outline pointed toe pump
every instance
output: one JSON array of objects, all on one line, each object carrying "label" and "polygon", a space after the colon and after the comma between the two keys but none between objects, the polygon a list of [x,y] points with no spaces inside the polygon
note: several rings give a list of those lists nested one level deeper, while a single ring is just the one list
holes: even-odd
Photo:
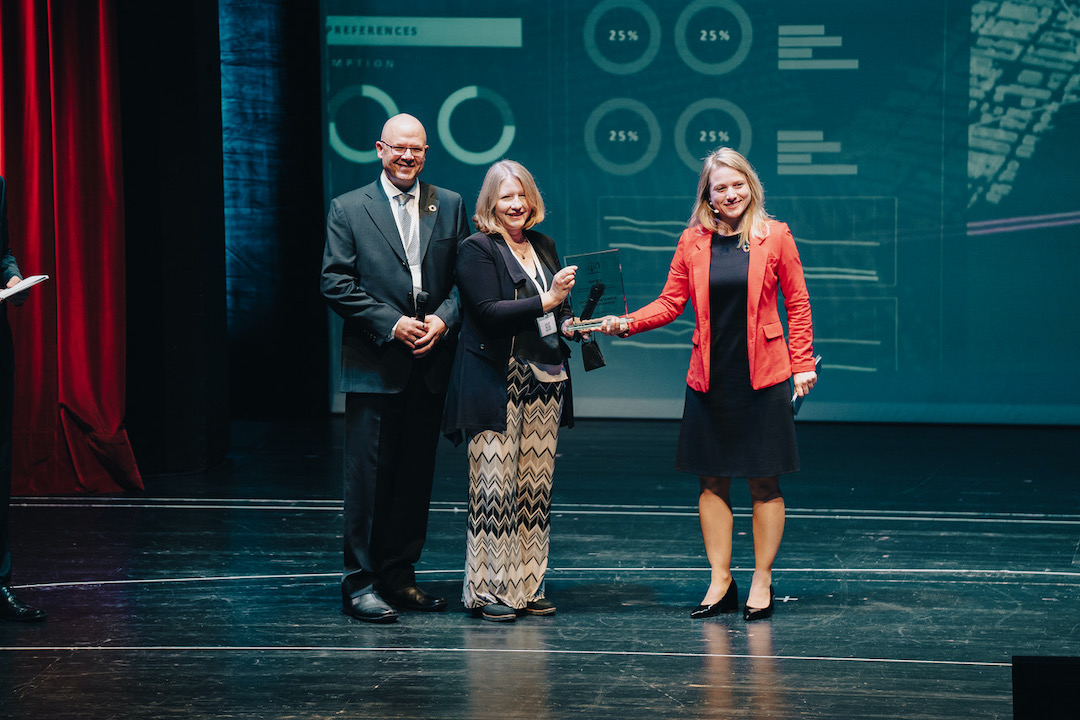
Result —
[{"label": "pointed toe pump", "polygon": [[694,619],[701,619],[715,616],[722,613],[730,613],[738,611],[738,593],[735,581],[732,579],[728,589],[723,596],[718,602],[707,605],[700,605],[690,612],[690,617]]},{"label": "pointed toe pump", "polygon": [[768,618],[772,616],[774,612],[774,601],[775,593],[772,585],[770,585],[770,598],[768,606],[764,608],[753,608],[748,605],[744,605],[744,610],[743,614],[744,620],[749,622]]}]

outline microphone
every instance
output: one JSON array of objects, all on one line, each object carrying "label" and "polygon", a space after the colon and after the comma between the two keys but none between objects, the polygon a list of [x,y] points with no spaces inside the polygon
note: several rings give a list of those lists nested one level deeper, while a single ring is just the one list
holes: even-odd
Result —
[{"label": "microphone", "polygon": [[583,321],[591,318],[597,304],[605,291],[605,284],[599,281],[595,281],[591,287],[589,295],[579,317]]},{"label": "microphone", "polygon": [[[583,365],[586,372],[605,366],[605,362],[596,339],[592,334],[586,340],[579,330],[573,337],[581,342]],[[579,317],[581,321],[590,320],[605,289],[605,284],[599,281],[595,281],[590,289],[589,295]]]},{"label": "microphone", "polygon": [[[582,323],[592,317],[597,305],[605,290],[605,284],[599,281],[595,281],[592,285],[587,299],[579,316],[578,319]],[[591,338],[587,341],[583,339],[580,331],[576,331],[572,339],[584,343],[595,343],[595,339]]]},{"label": "microphone", "polygon": [[429,295],[427,291],[422,291],[417,294],[415,299],[416,313],[416,319],[422,322],[426,321],[427,304],[429,299]]}]

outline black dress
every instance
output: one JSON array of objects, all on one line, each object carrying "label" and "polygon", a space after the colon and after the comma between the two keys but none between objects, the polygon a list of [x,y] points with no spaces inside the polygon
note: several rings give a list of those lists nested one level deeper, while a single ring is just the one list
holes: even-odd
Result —
[{"label": "black dress", "polygon": [[756,391],[751,386],[747,342],[747,285],[749,254],[738,247],[738,236],[724,237],[713,233],[709,284],[711,335],[711,360],[709,392],[703,393],[687,387],[675,468],[683,472],[718,477],[767,477],[798,471],[799,465],[789,383],[785,382]]}]

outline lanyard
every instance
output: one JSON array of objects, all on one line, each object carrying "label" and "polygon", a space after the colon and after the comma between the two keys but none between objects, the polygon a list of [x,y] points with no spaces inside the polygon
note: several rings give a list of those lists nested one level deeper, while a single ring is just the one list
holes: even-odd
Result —
[{"label": "lanyard", "polygon": [[532,267],[526,266],[525,262],[515,251],[513,255],[526,274],[536,287],[538,291],[541,295],[548,290],[548,285],[545,272],[534,249],[530,242],[529,247],[529,257]]}]

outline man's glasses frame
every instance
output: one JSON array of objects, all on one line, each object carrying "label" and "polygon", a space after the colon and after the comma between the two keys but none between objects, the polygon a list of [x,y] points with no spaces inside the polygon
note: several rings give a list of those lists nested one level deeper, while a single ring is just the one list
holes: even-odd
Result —
[{"label": "man's glasses frame", "polygon": [[381,140],[379,141],[383,146],[391,151],[395,156],[402,156],[407,152],[411,152],[413,156],[418,158],[423,157],[426,153],[428,147],[396,146]]}]

